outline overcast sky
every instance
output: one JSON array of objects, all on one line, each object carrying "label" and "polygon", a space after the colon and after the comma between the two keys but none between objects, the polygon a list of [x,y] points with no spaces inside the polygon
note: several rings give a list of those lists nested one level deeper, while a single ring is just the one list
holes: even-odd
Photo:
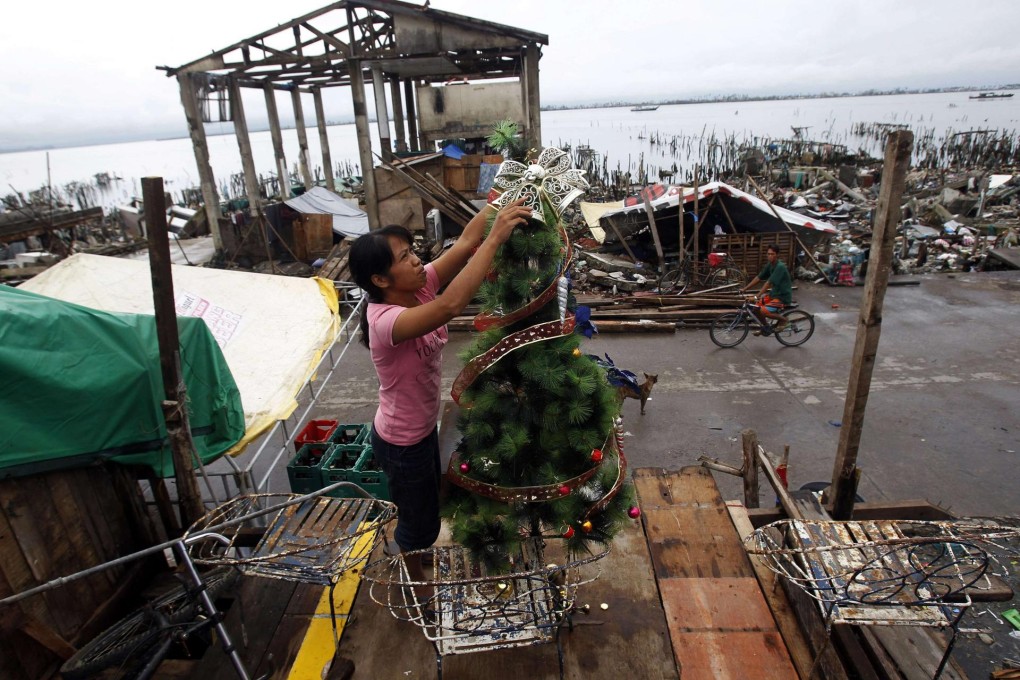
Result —
[{"label": "overcast sky", "polygon": [[[733,94],[777,94],[1020,83],[1020,1],[988,0],[973,4],[935,0],[869,0],[826,2],[815,0],[518,0],[512,3],[477,0],[432,0],[431,7],[548,34],[549,40],[540,63],[542,105],[662,99]],[[154,68],[158,65],[178,66],[323,6],[323,0],[294,0],[284,3],[261,0],[177,0],[171,4],[117,0],[6,2],[0,27],[0,149],[172,136],[186,132],[176,83]],[[336,98],[328,101],[327,117],[335,121],[350,117],[349,91],[338,89]],[[247,111],[254,122],[265,107]]]}]

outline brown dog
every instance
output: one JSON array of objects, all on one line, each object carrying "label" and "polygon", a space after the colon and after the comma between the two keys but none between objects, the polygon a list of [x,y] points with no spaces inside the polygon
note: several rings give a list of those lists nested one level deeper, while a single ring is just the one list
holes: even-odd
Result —
[{"label": "brown dog", "polygon": [[641,407],[640,413],[644,416],[645,410],[645,405],[650,395],[652,388],[657,381],[657,375],[644,373],[645,381],[639,385],[639,392],[636,392],[627,386],[621,386],[617,388],[618,392],[618,396],[621,406],[625,398],[629,398],[640,399]]}]

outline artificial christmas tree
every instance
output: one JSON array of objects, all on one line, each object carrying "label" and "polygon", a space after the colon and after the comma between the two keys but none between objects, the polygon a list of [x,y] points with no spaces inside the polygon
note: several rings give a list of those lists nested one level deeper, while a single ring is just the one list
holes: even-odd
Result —
[{"label": "artificial christmas tree", "polygon": [[[562,221],[563,210],[588,187],[580,172],[569,167],[569,157],[560,149],[546,148],[532,162],[510,159],[502,163],[489,201],[496,209],[523,198],[534,214],[528,224],[517,228],[496,256],[489,279],[478,292],[484,309],[474,322],[481,332],[462,356],[467,364],[455,382],[452,397],[462,406],[458,426],[463,437],[446,474],[453,488],[442,509],[454,539],[491,571],[514,571],[524,541],[561,536],[570,555],[594,552],[593,542],[606,546],[624,522],[638,516],[626,470],[618,428],[619,404],[603,367],[580,350],[580,332],[592,331],[584,308],[577,309],[569,292],[570,242]],[[489,142],[517,154],[523,152],[512,124],[501,124]]]}]

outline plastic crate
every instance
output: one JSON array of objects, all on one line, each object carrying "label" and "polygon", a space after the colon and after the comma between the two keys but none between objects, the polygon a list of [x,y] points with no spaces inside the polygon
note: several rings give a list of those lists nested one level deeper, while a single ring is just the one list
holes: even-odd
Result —
[{"label": "plastic crate", "polygon": [[[322,482],[322,486],[328,486],[334,483],[344,481],[352,481],[349,477],[359,461],[364,455],[366,448],[362,445],[339,445],[333,444],[327,458],[323,461],[320,472]],[[328,495],[335,497],[350,497],[357,494],[349,494],[347,489],[341,489]]]},{"label": "plastic crate", "polygon": [[299,450],[307,444],[328,442],[338,426],[338,421],[334,420],[312,420],[308,422],[295,439],[295,449]]},{"label": "plastic crate", "polygon": [[360,445],[367,444],[370,434],[370,424],[338,424],[329,437],[329,441],[334,444],[343,445]]},{"label": "plastic crate", "polygon": [[292,493],[307,493],[322,488],[321,466],[327,455],[328,450],[332,445],[327,442],[304,444],[286,467]]},{"label": "plastic crate", "polygon": [[378,499],[383,500],[391,500],[389,491],[388,476],[376,465],[372,448],[369,444],[349,476],[347,480],[353,482]]}]

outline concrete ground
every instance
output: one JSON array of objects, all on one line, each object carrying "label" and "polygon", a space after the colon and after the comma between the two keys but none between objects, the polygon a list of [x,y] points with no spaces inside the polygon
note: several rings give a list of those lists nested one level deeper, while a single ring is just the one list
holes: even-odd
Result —
[{"label": "concrete ground", "polygon": [[[857,463],[863,471],[859,493],[866,501],[928,499],[962,516],[1017,516],[1020,498],[1020,334],[1020,272],[923,276],[917,285],[895,285],[887,288],[880,339]],[[785,348],[772,338],[749,337],[735,349],[720,349],[711,342],[706,328],[679,330],[674,334],[606,334],[585,344],[587,353],[609,354],[620,368],[659,375],[643,417],[636,399],[624,403],[625,451],[631,467],[653,466],[674,469],[695,463],[702,453],[740,466],[740,431],[752,427],[767,450],[781,452],[784,445],[791,446],[789,480],[794,489],[809,481],[830,481],[837,449],[863,288],[830,287],[799,282],[794,297],[818,322],[814,336],[800,348]],[[344,423],[369,423],[375,412],[377,383],[367,350],[355,343],[348,348],[334,377],[326,385],[310,417],[336,419]],[[972,633],[963,636],[954,656],[972,677],[983,677],[1006,656],[1018,657],[1016,642],[997,613],[1013,604],[976,607],[963,623]],[[467,333],[453,333],[444,358],[444,396],[464,363],[456,355],[470,341]],[[715,472],[724,498],[742,498],[741,480]],[[270,491],[288,490],[284,457],[271,474]],[[1015,563],[1008,558],[992,569],[1015,584]],[[762,479],[762,506],[775,502]],[[993,635],[994,645],[979,641],[978,630]]]},{"label": "concrete ground", "polygon": [[[926,498],[962,515],[1013,515],[1018,508],[1017,465],[1020,460],[1020,325],[1020,272],[924,276],[918,285],[890,285],[885,298],[882,330],[857,462],[863,473],[858,493],[868,501]],[[784,445],[791,446],[789,476],[791,487],[832,478],[863,289],[799,283],[794,295],[801,308],[816,315],[816,334],[803,347],[786,348],[772,338],[749,337],[735,349],[720,349],[711,342],[707,329],[678,330],[675,334],[608,334],[596,337],[585,345],[587,353],[608,354],[622,369],[659,375],[643,417],[636,399],[624,403],[626,453],[632,467],[657,466],[672,469],[695,463],[702,453],[740,465],[740,432],[752,427],[767,450],[781,452]],[[366,349],[354,344],[345,355],[340,373],[326,386],[313,416],[353,423],[370,421],[375,411],[377,382]],[[468,342],[468,333],[453,333],[444,356],[444,395],[463,364],[456,355]],[[740,480],[716,473],[725,498],[741,497]],[[763,489],[762,505],[772,502]]]}]

